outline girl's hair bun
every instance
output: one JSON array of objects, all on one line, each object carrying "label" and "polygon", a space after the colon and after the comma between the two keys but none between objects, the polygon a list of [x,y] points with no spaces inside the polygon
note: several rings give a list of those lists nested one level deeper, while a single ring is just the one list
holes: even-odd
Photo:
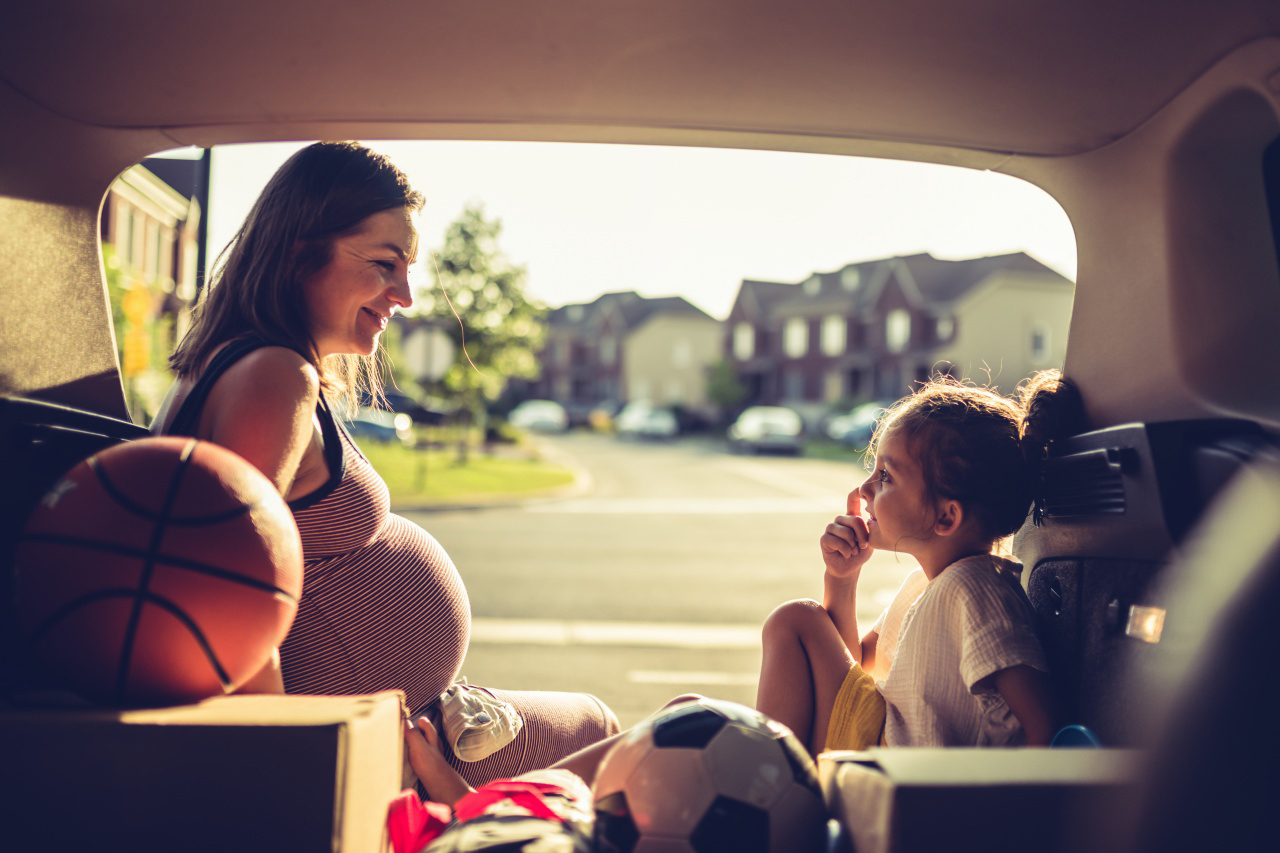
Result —
[{"label": "girl's hair bun", "polygon": [[1083,431],[1087,428],[1085,420],[1083,402],[1077,387],[1058,370],[1046,370],[1035,374],[1020,385],[1018,395],[1023,412],[1020,434],[1020,441],[1025,459],[1038,471],[1042,467],[1052,443]]}]

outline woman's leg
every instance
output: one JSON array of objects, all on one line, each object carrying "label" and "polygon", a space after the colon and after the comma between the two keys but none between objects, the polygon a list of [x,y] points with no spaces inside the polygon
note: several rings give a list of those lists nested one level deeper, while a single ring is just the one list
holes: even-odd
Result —
[{"label": "woman's leg", "polygon": [[756,706],[758,710],[789,727],[814,756],[824,749],[832,709],[839,690],[855,661],[825,610],[817,601],[795,600],[780,605],[767,618],[762,631],[763,655]]},{"label": "woman's leg", "polygon": [[595,697],[584,693],[537,691],[512,691],[493,688],[479,688],[514,706],[523,723],[514,740],[485,758],[471,762],[462,761],[455,756],[445,738],[437,738],[442,759],[473,789],[497,778],[510,778],[525,772],[552,766],[567,756],[619,732],[620,726],[611,709]]},{"label": "woman's leg", "polygon": [[[447,747],[430,721],[425,717],[419,717],[415,726],[407,721],[405,737],[410,765],[431,800],[452,806],[474,788],[446,758]],[[622,735],[616,719],[610,710],[607,716],[607,736],[588,744],[547,766],[570,770],[580,777],[589,785],[593,783],[598,766],[608,751]],[[685,694],[670,700],[662,708],[703,698],[696,694]],[[539,769],[543,767],[525,767],[521,772]]]}]

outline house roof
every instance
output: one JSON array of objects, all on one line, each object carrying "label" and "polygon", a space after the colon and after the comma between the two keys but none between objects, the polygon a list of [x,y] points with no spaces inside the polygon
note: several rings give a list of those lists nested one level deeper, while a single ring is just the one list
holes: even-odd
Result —
[{"label": "house roof", "polygon": [[771,281],[744,279],[741,284],[730,315],[737,313],[740,305],[746,314],[755,317],[767,316],[775,306],[789,300],[798,290],[798,285]]},{"label": "house roof", "polygon": [[658,315],[681,315],[715,320],[711,316],[681,296],[674,296],[651,298],[642,296],[632,291],[605,293],[589,303],[575,303],[551,310],[546,319],[550,326],[587,333],[609,315],[619,316],[625,328],[632,329]]},{"label": "house roof", "polygon": [[[832,311],[846,311],[864,309],[875,303],[889,280],[895,277],[911,297],[929,305],[946,305],[961,299],[997,270],[1059,275],[1022,251],[1006,254],[958,260],[940,260],[925,252],[849,264],[837,270],[814,273],[799,284],[784,285],[743,280],[739,300],[759,291],[761,284],[771,284],[780,289],[772,291],[774,302],[770,305],[779,315],[801,315]],[[856,285],[845,284],[851,276],[856,276]],[[808,283],[818,281],[816,289]]]},{"label": "house roof", "polygon": [[143,160],[142,165],[154,175],[175,191],[189,200],[202,193],[203,177],[203,168],[200,160],[156,157]]},{"label": "house roof", "polygon": [[922,296],[929,302],[940,303],[950,303],[964,296],[976,285],[996,271],[1009,271],[1056,274],[1053,270],[1023,252],[953,261],[939,260],[928,254],[920,254],[902,258]]}]

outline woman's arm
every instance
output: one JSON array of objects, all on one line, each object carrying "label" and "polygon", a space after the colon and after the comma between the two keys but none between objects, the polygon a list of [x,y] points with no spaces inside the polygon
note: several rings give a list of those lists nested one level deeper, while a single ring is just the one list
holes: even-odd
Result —
[{"label": "woman's arm", "polygon": [[1027,746],[1046,746],[1050,744],[1058,726],[1058,714],[1052,686],[1048,674],[1027,665],[1017,665],[999,671],[991,676],[993,685],[1021,724],[1026,734]]},{"label": "woman's arm", "polygon": [[240,686],[236,691],[237,694],[281,694],[285,692],[280,661],[279,650],[273,648],[271,656],[266,665],[257,673]]},{"label": "woman's arm", "polygon": [[[216,382],[201,414],[199,430],[200,436],[234,451],[249,461],[265,474],[287,499],[292,491],[312,491],[328,473],[322,470],[317,481],[314,462],[307,459],[315,432],[314,413],[319,397],[319,376],[315,368],[295,352],[281,347],[265,347],[249,354],[232,366]],[[318,457],[323,468],[322,454],[312,453],[312,460]]]}]

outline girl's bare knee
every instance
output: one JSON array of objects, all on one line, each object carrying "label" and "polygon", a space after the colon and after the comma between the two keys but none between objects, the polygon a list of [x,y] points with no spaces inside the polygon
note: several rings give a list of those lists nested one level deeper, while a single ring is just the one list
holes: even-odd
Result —
[{"label": "girl's bare knee", "polygon": [[687,693],[675,697],[664,704],[663,708],[669,708],[683,703],[701,700],[705,698],[703,695],[694,693]]},{"label": "girl's bare knee", "polygon": [[806,626],[812,624],[818,618],[828,618],[825,610],[819,602],[811,599],[797,599],[785,602],[777,606],[765,620],[762,630],[763,639],[767,644],[771,638],[776,639],[780,637],[799,636]]}]

